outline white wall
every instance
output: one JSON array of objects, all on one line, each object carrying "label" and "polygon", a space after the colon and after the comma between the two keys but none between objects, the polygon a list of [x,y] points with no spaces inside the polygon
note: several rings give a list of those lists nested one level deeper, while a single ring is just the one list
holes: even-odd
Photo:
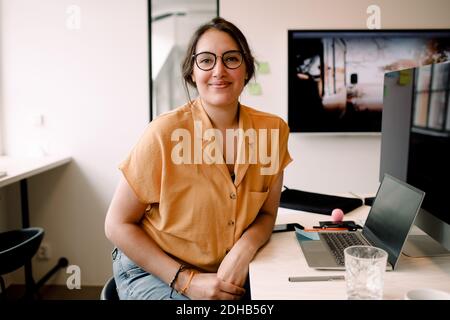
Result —
[{"label": "white wall", "polygon": [[[277,114],[287,120],[287,29],[365,29],[367,16],[366,10],[369,5],[375,4],[380,6],[382,28],[450,28],[450,2],[446,0],[375,0],[272,0],[268,1],[252,0],[220,0],[220,15],[236,24],[245,34],[258,61],[270,62],[270,75],[259,75],[257,81],[261,84],[263,93],[260,97],[243,94],[242,102],[263,110]],[[284,184],[290,187],[319,192],[336,193],[351,191],[361,194],[375,192],[378,185],[380,146],[380,135],[366,136],[316,136],[297,133],[291,134],[289,148],[294,161],[286,170]]]},{"label": "white wall", "polygon": [[[1,0],[1,32],[0,71],[2,100],[5,129],[5,147],[8,155],[28,155],[46,151],[51,154],[69,154],[75,160],[69,165],[35,177],[29,180],[31,224],[44,227],[46,231],[45,241],[51,244],[53,258],[49,263],[35,262],[33,266],[36,280],[40,278],[63,254],[71,263],[81,267],[82,285],[101,285],[112,273],[110,252],[112,246],[105,237],[103,228],[104,218],[119,175],[117,167],[141,134],[149,119],[149,88],[147,0]],[[17,185],[7,189],[8,214],[10,218],[10,226],[18,226],[19,207]],[[67,15],[66,10],[69,5],[78,5],[81,10],[81,29],[69,30],[66,26]],[[44,126],[34,127],[32,121],[35,115],[44,115]],[[67,275],[61,271],[53,282],[65,283]]]}]

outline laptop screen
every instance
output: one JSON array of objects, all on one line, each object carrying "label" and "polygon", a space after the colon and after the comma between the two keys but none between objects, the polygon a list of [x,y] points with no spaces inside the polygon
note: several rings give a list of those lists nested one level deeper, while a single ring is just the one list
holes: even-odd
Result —
[{"label": "laptop screen", "polygon": [[385,173],[382,183],[379,188],[374,202],[370,211],[363,230],[363,235],[372,242],[373,245],[382,248],[389,253],[388,261],[394,268],[402,250],[403,246],[417,214],[420,208],[425,194],[424,192],[405,183]]}]

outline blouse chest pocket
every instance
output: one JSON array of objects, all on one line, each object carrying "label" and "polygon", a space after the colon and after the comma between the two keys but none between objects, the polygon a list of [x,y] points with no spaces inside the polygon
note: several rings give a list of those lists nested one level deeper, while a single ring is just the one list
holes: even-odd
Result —
[{"label": "blouse chest pocket", "polygon": [[267,198],[269,193],[269,190],[262,192],[249,191],[248,195],[248,199],[246,202],[246,212],[247,214],[246,221],[245,225],[246,227],[252,223],[258,214],[263,205]]}]

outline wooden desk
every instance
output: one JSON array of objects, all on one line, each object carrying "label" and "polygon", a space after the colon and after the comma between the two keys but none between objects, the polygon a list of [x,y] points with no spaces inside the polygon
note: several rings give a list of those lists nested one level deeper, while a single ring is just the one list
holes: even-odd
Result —
[{"label": "wooden desk", "polygon": [[[274,233],[268,243],[258,253],[250,265],[249,274],[250,272],[251,294],[253,300],[271,299],[302,300],[327,300],[346,299],[346,285],[344,280],[317,282],[289,282],[287,277],[294,276],[339,275],[344,275],[345,271],[316,270],[309,268],[303,255],[302,250],[295,236],[295,232]],[[420,288],[432,288],[450,292],[450,257],[412,258],[402,255],[395,271],[385,272],[384,299],[403,299],[405,293],[410,290]],[[329,220],[328,216],[280,208],[278,213],[277,224],[297,222],[306,227],[311,227],[320,221]],[[367,216],[370,207],[363,206],[345,215],[344,220],[354,220],[362,224]]]},{"label": "wooden desk", "polygon": [[[0,171],[6,171],[7,175],[0,178],[0,188],[17,182],[20,182],[20,189],[22,228],[30,228],[28,195],[27,178],[37,175],[68,163],[71,161],[71,157],[57,156],[59,157],[51,156],[35,158],[18,157],[0,156]],[[67,265],[67,259],[61,258],[56,266],[51,270],[35,285],[32,275],[32,270],[31,261],[25,264],[25,280],[28,293],[36,286],[38,287],[42,284],[58,269],[62,266]]]}]

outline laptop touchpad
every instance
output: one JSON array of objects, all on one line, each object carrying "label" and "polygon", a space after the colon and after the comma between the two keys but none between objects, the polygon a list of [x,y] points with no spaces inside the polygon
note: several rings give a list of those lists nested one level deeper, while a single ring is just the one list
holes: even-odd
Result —
[{"label": "laptop touchpad", "polygon": [[336,262],[334,258],[329,250],[322,241],[301,241],[301,246],[309,267],[318,269],[323,268],[330,268],[330,266],[334,266],[339,267]]}]

